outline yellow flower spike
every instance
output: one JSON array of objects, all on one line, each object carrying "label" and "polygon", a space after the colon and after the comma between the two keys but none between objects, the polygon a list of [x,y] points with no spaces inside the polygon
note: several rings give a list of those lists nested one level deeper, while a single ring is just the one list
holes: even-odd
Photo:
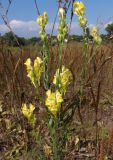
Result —
[{"label": "yellow flower spike", "polygon": [[95,43],[98,45],[100,45],[102,43],[102,39],[98,33],[97,29],[98,28],[94,27],[93,26],[91,34],[93,38]]},{"label": "yellow flower spike", "polygon": [[47,25],[48,20],[48,16],[47,12],[44,12],[44,16],[43,14],[45,22]]},{"label": "yellow flower spike", "polygon": [[51,90],[48,90],[46,93],[47,98],[46,99],[45,104],[53,115],[56,116],[60,107],[62,102],[63,102],[63,100],[62,96],[58,90],[55,92],[51,92]]},{"label": "yellow flower spike", "polygon": [[29,57],[24,64],[26,65],[28,73],[29,72],[32,70],[31,62],[31,59]]},{"label": "yellow flower spike", "polygon": [[32,104],[30,104],[29,110],[32,114],[35,109],[35,106]]},{"label": "yellow flower spike", "polygon": [[94,27],[92,29],[92,35],[93,37],[97,35],[97,29],[98,28]]},{"label": "yellow flower spike", "polygon": [[75,2],[73,6],[74,8],[74,12],[77,16],[84,15],[85,10],[85,6],[84,6],[83,2],[77,2],[79,1]]},{"label": "yellow flower spike", "polygon": [[85,7],[83,3],[84,2],[79,2],[77,1],[73,4],[74,12],[78,17],[79,24],[81,28],[85,28],[87,24],[87,20],[84,15],[85,13]]},{"label": "yellow flower spike", "polygon": [[72,74],[70,70],[64,66],[62,66],[60,75],[59,73],[59,69],[57,69],[57,70],[54,77],[53,81],[53,85],[54,84],[58,86],[61,93],[64,94],[65,94],[66,91],[68,86],[70,83],[72,79]]},{"label": "yellow flower spike", "polygon": [[21,107],[22,112],[25,117],[28,117],[29,114],[29,110],[27,106],[25,105],[27,104],[22,104],[22,109]]},{"label": "yellow flower spike", "polygon": [[34,81],[34,77],[33,68],[31,64],[31,59],[29,57],[24,64],[26,65],[27,73],[27,75],[30,79],[31,81],[35,86]]},{"label": "yellow flower spike", "polygon": [[62,18],[63,20],[65,13],[65,12],[63,8],[59,8],[59,14],[60,18]]},{"label": "yellow flower spike", "polygon": [[36,81],[37,79],[39,86],[40,84],[40,79],[42,74],[44,70],[43,61],[42,62],[41,58],[37,57],[34,62],[33,70],[35,75]]},{"label": "yellow flower spike", "polygon": [[37,19],[37,22],[41,28],[45,28],[46,25],[48,21],[48,17],[47,12],[44,12],[44,14],[39,16]]},{"label": "yellow flower spike", "polygon": [[60,43],[64,43],[65,39],[67,38],[68,32],[68,27],[66,21],[65,12],[63,8],[60,8],[59,11],[59,20],[58,33],[57,38],[59,42]]},{"label": "yellow flower spike", "polygon": [[39,86],[40,84],[40,79],[42,74],[44,70],[43,61],[42,62],[41,58],[37,57],[34,61],[34,65],[32,67],[31,62],[32,61],[28,58],[25,63],[27,70],[27,76],[28,76],[35,87],[37,86],[37,81]]},{"label": "yellow flower spike", "polygon": [[83,16],[79,16],[78,19],[80,27],[84,28],[85,26],[86,28],[87,23],[87,19]]},{"label": "yellow flower spike", "polygon": [[25,103],[23,105],[22,103],[22,107],[21,110],[23,114],[28,120],[28,122],[34,126],[36,121],[36,118],[34,114],[33,113],[35,109],[35,106],[32,104],[29,105],[29,109]]},{"label": "yellow flower spike", "polygon": [[42,26],[43,22],[42,24],[43,18],[44,17],[40,16],[37,18],[37,24],[38,22],[39,26]]}]

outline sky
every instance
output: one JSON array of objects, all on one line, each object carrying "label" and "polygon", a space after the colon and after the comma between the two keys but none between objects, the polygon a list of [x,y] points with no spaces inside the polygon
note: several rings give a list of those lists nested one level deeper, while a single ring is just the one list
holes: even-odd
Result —
[{"label": "sky", "polygon": [[[37,23],[36,24],[37,15],[38,17],[35,5],[34,0],[13,0],[12,5],[11,3],[10,9],[8,15],[9,22],[12,29],[16,34],[22,37],[27,37],[27,38],[35,36],[38,36],[39,31],[39,27]],[[113,22],[113,0],[80,0],[83,1],[86,7],[86,18],[87,16],[89,26],[95,26],[95,24],[98,28],[99,26],[100,32],[106,33],[104,31],[105,26],[109,23]],[[47,26],[46,29],[49,34],[51,31],[52,26],[57,10],[57,0],[37,0],[38,7],[42,15],[44,11],[47,11],[49,17],[49,21]],[[80,34],[81,32],[77,22],[77,18],[78,17],[74,16],[72,24],[71,34]],[[8,30],[6,26],[4,24],[1,18],[0,20],[0,33],[3,34],[7,32],[8,32]],[[0,0],[5,8],[8,4],[7,5],[8,0]],[[54,35],[55,34],[57,33],[58,20],[56,23]],[[67,20],[69,23],[70,15],[68,13]]]}]

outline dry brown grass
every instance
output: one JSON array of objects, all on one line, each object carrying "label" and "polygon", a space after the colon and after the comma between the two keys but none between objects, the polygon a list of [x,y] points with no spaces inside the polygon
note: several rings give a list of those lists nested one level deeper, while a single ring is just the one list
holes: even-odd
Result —
[{"label": "dry brown grass", "polygon": [[[25,60],[29,57],[33,59],[37,56],[41,56],[41,53],[37,47],[33,48],[28,48],[30,47],[25,48],[21,51],[17,49],[12,51],[13,50],[8,50],[6,45],[2,43],[0,46],[0,104],[2,107],[4,113],[0,117],[0,148],[1,152],[5,152],[11,148],[16,144],[17,146],[19,143],[22,149],[26,143],[27,146],[27,134],[22,131],[23,130],[29,130],[29,127],[26,128],[26,123],[23,119],[22,115],[20,113],[20,108],[22,103],[24,102],[28,103],[32,102],[36,104],[37,108],[36,113],[41,120],[45,115],[44,111],[40,110],[40,106],[38,106],[38,100],[36,97],[34,89],[26,75],[26,72],[24,64]],[[84,137],[84,133],[86,139],[92,141],[92,139],[95,139],[95,126],[98,122],[98,126],[99,134],[103,137],[99,137],[98,136],[99,140],[106,136],[106,131],[102,131],[104,127],[109,129],[113,123],[110,113],[113,113],[113,110],[108,109],[109,104],[104,105],[106,102],[104,98],[105,93],[110,95],[113,91],[113,45],[108,43],[105,47],[103,44],[100,48],[94,49],[93,46],[90,46],[90,56],[94,51],[96,54],[95,61],[92,62],[89,68],[89,78],[87,81],[87,85],[82,98],[82,104],[80,109],[76,110],[73,122],[70,125],[73,130],[76,128],[75,133],[82,141]],[[70,103],[73,99],[73,95],[77,92],[80,85],[80,74],[82,69],[83,63],[83,56],[82,52],[83,52],[82,46],[80,43],[72,42],[65,46],[64,53],[63,61],[66,66],[69,67],[72,72],[74,81],[69,90],[67,94],[66,99],[70,99]],[[58,63],[57,59],[58,59],[59,48],[60,47],[56,46],[51,48],[51,59],[49,67],[50,72],[51,80],[52,81],[56,68],[58,68]],[[18,131],[12,133],[11,130],[16,129],[15,128],[17,123],[22,124],[21,132],[21,137],[18,133]],[[98,103],[97,118],[95,123],[95,108],[94,99],[97,99]],[[104,143],[102,140],[100,150],[100,156],[104,151]],[[100,96],[98,99],[98,86],[101,82],[101,89]],[[107,127],[107,124],[110,120],[111,125]],[[73,151],[72,149],[72,155],[76,149],[76,145]],[[8,123],[12,123],[11,129],[10,131],[10,124]],[[92,91],[90,90],[92,86]],[[42,92],[43,95],[43,89]]]}]

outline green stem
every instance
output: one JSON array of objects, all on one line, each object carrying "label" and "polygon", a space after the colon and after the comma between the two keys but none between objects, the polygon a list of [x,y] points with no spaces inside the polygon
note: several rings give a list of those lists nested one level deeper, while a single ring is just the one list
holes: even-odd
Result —
[{"label": "green stem", "polygon": [[48,66],[50,58],[50,53],[48,44],[45,42],[43,45],[43,53],[44,67],[44,84],[46,89],[50,88],[49,87],[49,71]]},{"label": "green stem", "polygon": [[61,73],[62,64],[63,52],[63,43],[62,45],[61,43],[60,48],[59,61],[59,73]]},{"label": "green stem", "polygon": [[89,59],[88,46],[88,38],[86,32],[86,28],[83,28],[83,33],[84,47],[84,65],[83,69],[84,79],[86,80],[88,77],[88,63]]}]

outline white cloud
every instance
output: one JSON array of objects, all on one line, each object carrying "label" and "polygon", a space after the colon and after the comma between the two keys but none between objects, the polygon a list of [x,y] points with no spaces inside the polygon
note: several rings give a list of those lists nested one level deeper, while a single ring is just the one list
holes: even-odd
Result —
[{"label": "white cloud", "polygon": [[[34,21],[27,21],[15,20],[11,20],[9,24],[11,28],[15,33],[16,34],[20,36],[28,37],[37,36],[39,29],[39,28],[38,24]],[[5,24],[1,24],[0,27],[0,33],[3,34],[9,31],[9,30]]]},{"label": "white cloud", "polygon": [[70,30],[70,34],[73,34],[78,35],[82,33],[82,31],[77,22],[72,22]]},{"label": "white cloud", "polygon": [[105,25],[104,23],[104,28],[105,28],[109,25],[107,24],[112,24],[113,22],[111,21],[107,22]]},{"label": "white cloud", "polygon": [[8,30],[5,24],[1,24],[0,27],[0,33],[3,33],[8,31]]},{"label": "white cloud", "polygon": [[[40,30],[38,25],[37,22],[33,21],[27,21],[15,20],[11,20],[9,24],[12,29],[14,32],[16,34],[22,37],[29,37],[38,36],[39,30]],[[70,34],[80,34],[81,32],[80,28],[77,23],[75,23],[73,22],[71,26],[71,30]],[[9,30],[5,24],[0,24],[0,33],[3,34],[9,31]],[[48,23],[46,27],[46,31],[49,33],[51,33],[52,27],[53,27],[53,23],[51,22],[49,23]],[[58,24],[57,21],[54,27],[54,34],[58,33],[57,32],[58,26]]]}]

